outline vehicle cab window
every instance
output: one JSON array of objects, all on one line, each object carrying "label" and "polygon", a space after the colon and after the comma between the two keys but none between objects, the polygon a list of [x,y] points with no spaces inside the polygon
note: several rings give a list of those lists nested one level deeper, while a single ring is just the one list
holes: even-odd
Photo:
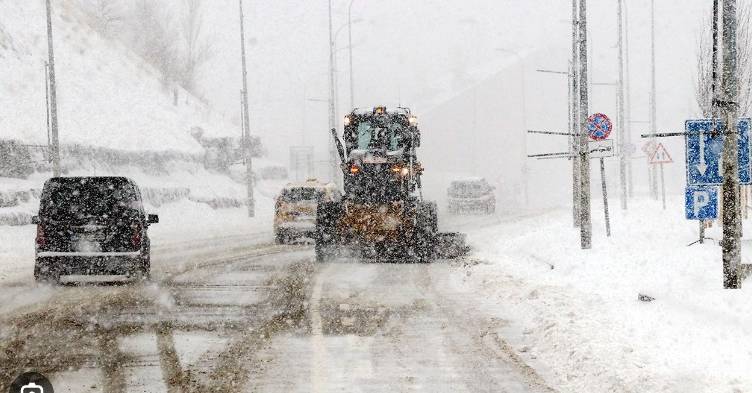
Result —
[{"label": "vehicle cab window", "polygon": [[369,148],[372,139],[373,129],[370,122],[365,121],[358,124],[357,133],[357,148],[360,150],[365,150]]}]

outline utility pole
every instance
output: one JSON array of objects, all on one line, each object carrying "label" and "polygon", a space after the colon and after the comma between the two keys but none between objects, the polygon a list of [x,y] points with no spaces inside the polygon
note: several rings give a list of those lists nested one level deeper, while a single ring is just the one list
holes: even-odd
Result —
[{"label": "utility pole", "polygon": [[591,249],[592,228],[590,205],[590,173],[588,139],[587,123],[588,115],[588,71],[587,64],[588,60],[587,55],[587,17],[586,6],[587,0],[580,0],[579,15],[579,85],[580,95],[579,114],[580,128],[579,132],[580,182],[580,207],[579,211],[580,219],[581,249]]},{"label": "utility pole", "polygon": [[578,106],[579,102],[577,91],[578,85],[578,41],[577,43],[578,33],[577,0],[572,0],[572,54],[570,80],[571,108],[570,107],[571,118],[571,122],[570,126],[572,130],[571,148],[573,157],[572,161],[573,219],[574,227],[579,227],[580,223],[580,216],[579,212],[580,204],[580,183],[579,174],[580,170],[579,143],[578,139],[576,135],[579,128]]},{"label": "utility pole", "polygon": [[[51,143],[50,118],[49,80],[49,66],[48,62],[45,62],[45,90],[46,112],[46,116],[47,138],[47,144],[49,150]],[[48,160],[51,160],[51,156],[48,152]]]},{"label": "utility pole", "polygon": [[244,152],[243,147],[245,144],[246,137],[245,114],[245,106],[244,91],[242,88],[240,91],[240,110],[241,132],[241,148],[242,162],[244,166],[247,158]]},{"label": "utility pole", "polygon": [[737,154],[738,137],[737,122],[737,39],[736,0],[723,0],[723,56],[722,101],[718,102],[721,108],[726,126],[722,159],[723,173],[722,193],[723,209],[723,232],[722,249],[724,284],[724,288],[740,288],[739,271],[741,264],[741,249],[740,245],[741,229],[741,217],[738,191],[739,187],[739,172]]},{"label": "utility pole", "polygon": [[46,5],[47,27],[49,78],[50,121],[51,138],[50,151],[52,162],[53,176],[57,177],[61,175],[60,153],[58,125],[56,86],[56,80],[54,56],[54,46],[53,42],[51,0],[46,0]]},{"label": "utility pole", "polygon": [[249,113],[247,79],[247,67],[245,45],[245,39],[243,5],[243,0],[239,0],[241,46],[242,68],[242,79],[243,88],[242,93],[243,111],[242,118],[243,128],[242,149],[245,155],[248,215],[248,217],[255,217],[254,184],[252,158]]},{"label": "utility pole", "polygon": [[[650,117],[651,131],[653,134],[657,133],[656,114],[656,83],[655,60],[655,13],[654,0],[651,0],[651,82],[650,105]],[[651,178],[650,188],[653,199],[658,199],[658,186],[656,169],[655,165],[648,164]],[[657,140],[653,136],[652,141],[655,147],[657,144]]]},{"label": "utility pole", "polygon": [[629,26],[628,7],[626,3],[622,2],[622,5],[624,13],[624,38],[625,74],[625,101],[626,105],[625,112],[625,129],[627,142],[630,147],[627,153],[628,187],[629,198],[632,198],[634,194],[632,158],[632,149],[634,149],[632,142],[631,125],[632,127],[631,104],[631,92],[629,52]]},{"label": "utility pole", "polygon": [[617,0],[618,36],[618,68],[619,76],[617,90],[617,115],[618,133],[619,157],[619,172],[621,192],[621,208],[626,211],[628,207],[627,174],[627,165],[626,167],[627,156],[625,150],[626,145],[625,140],[625,136],[626,125],[624,113],[624,69],[623,46],[622,5],[624,0]]},{"label": "utility pole", "polygon": [[[329,0],[328,3],[329,19],[328,17],[329,37],[329,103],[329,130],[336,130],[335,94],[335,52],[333,31],[332,22],[332,2]],[[329,142],[330,179],[333,183],[339,185],[340,172],[337,163],[337,158],[335,150],[334,136],[330,132]]]},{"label": "utility pole", "polygon": [[354,88],[353,65],[353,57],[352,34],[352,20],[351,16],[352,6],[355,0],[351,0],[348,9],[348,41],[349,55],[349,59],[350,97],[350,104],[349,109],[353,109],[355,104],[354,103]]}]

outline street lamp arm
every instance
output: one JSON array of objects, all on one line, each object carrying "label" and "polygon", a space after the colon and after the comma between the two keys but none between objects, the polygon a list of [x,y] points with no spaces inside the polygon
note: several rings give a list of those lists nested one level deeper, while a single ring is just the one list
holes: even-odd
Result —
[{"label": "street lamp arm", "polygon": [[547,73],[564,75],[571,76],[571,74],[570,72],[560,71],[551,70],[541,69],[537,69],[536,72]]},{"label": "street lamp arm", "polygon": [[353,48],[352,39],[352,7],[355,0],[351,0],[348,9],[348,36],[349,58],[349,77],[350,81],[349,85],[350,89],[350,108],[354,107],[354,88],[353,65],[353,59],[352,46]]}]

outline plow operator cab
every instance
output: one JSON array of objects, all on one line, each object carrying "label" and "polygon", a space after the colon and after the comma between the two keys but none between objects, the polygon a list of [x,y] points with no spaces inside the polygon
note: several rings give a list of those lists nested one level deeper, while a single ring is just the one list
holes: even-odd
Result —
[{"label": "plow operator cab", "polygon": [[341,248],[350,248],[359,250],[363,256],[374,255],[378,258],[399,259],[427,262],[436,257],[436,241],[443,236],[438,233],[436,203],[423,201],[420,180],[423,170],[415,151],[420,145],[420,133],[416,119],[407,108],[388,110],[384,107],[377,107],[372,110],[354,110],[344,118],[344,147],[336,134],[336,130],[331,130],[340,157],[343,176],[344,193],[342,201],[319,203],[316,216],[316,259],[320,262],[333,258]]}]

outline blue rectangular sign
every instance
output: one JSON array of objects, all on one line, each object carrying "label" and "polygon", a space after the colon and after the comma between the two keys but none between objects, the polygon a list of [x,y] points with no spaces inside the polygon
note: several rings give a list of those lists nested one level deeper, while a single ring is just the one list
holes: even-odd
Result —
[{"label": "blue rectangular sign", "polygon": [[[686,159],[687,185],[720,185],[723,180],[721,173],[721,166],[724,136],[720,133],[725,132],[725,124],[719,120],[703,119],[686,121],[685,125],[686,137]],[[749,137],[750,119],[739,119],[737,128],[739,132],[738,139],[738,149],[739,177],[740,183],[745,185],[750,184],[750,150]]]},{"label": "blue rectangular sign", "polygon": [[690,220],[709,220],[716,219],[718,214],[718,191],[717,187],[703,186],[688,186],[686,190],[685,199],[685,204],[686,218]]}]

